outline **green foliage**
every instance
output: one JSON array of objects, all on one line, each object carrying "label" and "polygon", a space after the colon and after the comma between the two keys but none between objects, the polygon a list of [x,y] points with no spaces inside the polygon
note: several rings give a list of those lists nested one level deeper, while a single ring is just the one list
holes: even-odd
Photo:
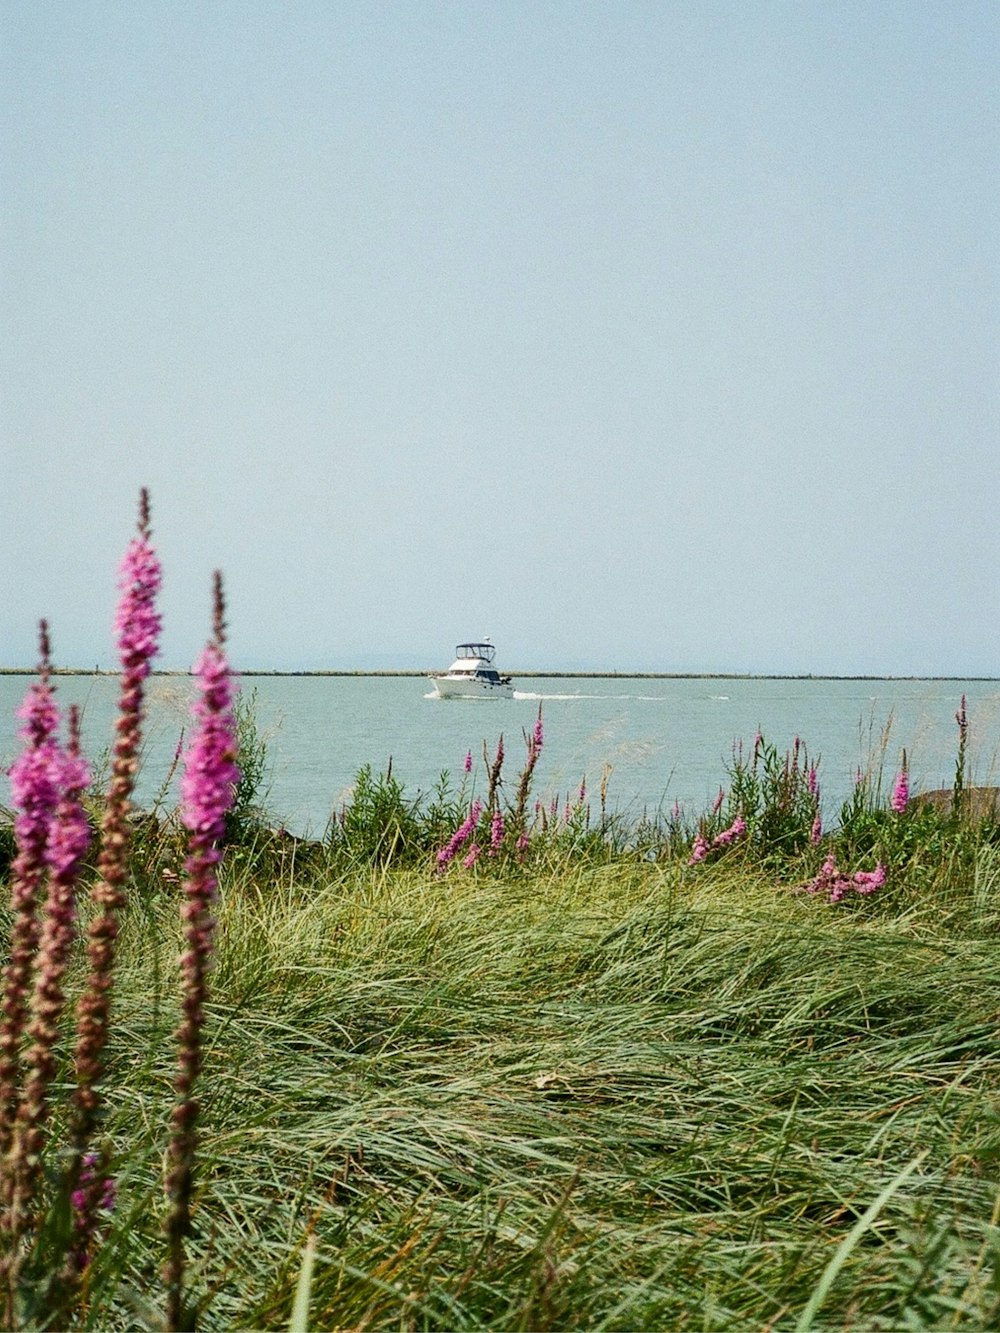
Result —
[{"label": "green foliage", "polygon": [[392,773],[391,761],[385,774],[374,774],[370,765],[365,765],[357,772],[351,797],[339,818],[331,822],[328,837],[329,850],[335,855],[345,856],[351,861],[383,866],[411,857],[416,850],[427,850],[429,830],[420,816],[420,800],[408,801],[402,784]]},{"label": "green foliage", "polygon": [[0,806],[0,877],[7,877],[16,854],[16,846],[13,823],[13,816]]},{"label": "green foliage", "polygon": [[244,843],[260,826],[267,794],[265,784],[270,767],[266,737],[260,731],[257,716],[257,692],[255,688],[249,695],[241,691],[236,695],[234,704],[237,744],[237,761],[241,775],[235,787],[232,806],[226,817],[226,843]]},{"label": "green foliage", "polygon": [[[749,761],[744,759],[741,745],[735,747],[729,774],[730,783],[724,818],[722,808],[716,818],[716,824],[727,824],[740,815],[747,823],[746,843],[764,863],[796,856],[809,845],[814,822],[819,810],[817,779],[818,765],[811,765],[805,746],[796,738],[791,750],[782,755],[775,746],[758,734]],[[710,832],[719,833],[716,826]]]}]

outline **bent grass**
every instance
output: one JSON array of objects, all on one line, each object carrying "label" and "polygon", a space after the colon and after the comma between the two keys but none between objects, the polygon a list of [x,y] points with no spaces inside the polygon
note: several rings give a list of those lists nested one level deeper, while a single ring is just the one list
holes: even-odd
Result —
[{"label": "bent grass", "polygon": [[[527,1328],[987,1327],[997,1322],[997,1014],[1000,986],[992,910],[980,920],[971,891],[960,918],[909,905],[900,912],[839,912],[723,861],[698,874],[681,865],[617,862],[504,879],[470,874],[443,884],[430,870],[372,868],[328,880],[321,872],[271,885],[223,873],[217,957],[208,1022],[192,1284],[201,1290],[200,1328],[272,1327],[303,1326],[302,1266],[310,1267],[308,1328]],[[144,1211],[157,1191],[156,1129],[169,1102],[169,1008],[157,978],[169,974],[178,943],[173,904],[164,896],[123,932],[110,1096],[113,1134],[127,1164],[102,1317],[134,1318],[158,1261],[160,1238]]]}]

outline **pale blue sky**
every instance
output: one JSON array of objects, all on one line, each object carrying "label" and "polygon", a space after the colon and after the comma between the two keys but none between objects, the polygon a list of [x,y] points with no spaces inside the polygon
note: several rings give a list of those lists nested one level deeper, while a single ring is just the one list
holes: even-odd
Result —
[{"label": "pale blue sky", "polygon": [[442,666],[458,639],[492,633],[506,667],[1000,675],[998,281],[1000,4],[989,3],[573,0],[313,0],[1,1],[2,347],[0,354],[0,665],[31,664],[38,616],[49,617],[60,663],[109,664],[114,565],[130,534],[139,486],[148,485],[166,574],[164,665],[188,666],[208,630],[211,569],[227,576],[234,660],[243,667]]}]

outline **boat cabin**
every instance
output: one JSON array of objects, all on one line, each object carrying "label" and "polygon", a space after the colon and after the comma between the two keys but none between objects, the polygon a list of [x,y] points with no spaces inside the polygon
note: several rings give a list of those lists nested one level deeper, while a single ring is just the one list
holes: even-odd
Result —
[{"label": "boat cabin", "polygon": [[492,663],[495,657],[495,646],[489,642],[482,642],[478,643],[463,643],[456,645],[455,654],[457,660],[479,659],[488,664]]}]

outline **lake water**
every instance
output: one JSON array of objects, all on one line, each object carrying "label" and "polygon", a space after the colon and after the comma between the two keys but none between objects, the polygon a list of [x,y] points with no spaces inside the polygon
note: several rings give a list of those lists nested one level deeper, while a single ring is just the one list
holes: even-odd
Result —
[{"label": "lake water", "polygon": [[[608,804],[634,816],[679,802],[688,813],[701,812],[724,781],[734,741],[742,739],[750,746],[757,728],[783,751],[800,735],[818,767],[828,820],[851,789],[858,766],[867,767],[887,723],[891,730],[885,763],[890,782],[903,746],[908,749],[913,789],[952,785],[957,734],[954,716],[963,691],[968,700],[972,781],[993,784],[1000,776],[1000,681],[979,681],[668,678],[519,678],[514,700],[444,701],[428,696],[428,682],[418,677],[246,677],[242,689],[255,694],[259,728],[268,737],[271,766],[267,804],[275,820],[297,833],[320,833],[348,794],[357,769],[366,762],[383,769],[391,756],[394,773],[411,794],[429,789],[446,768],[458,783],[465,755],[471,748],[481,791],[483,742],[491,754],[502,731],[507,754],[506,777],[513,787],[525,752],[521,732],[532,727],[541,703],[546,744],[536,772],[536,795],[576,794],[583,776],[595,797],[606,765],[610,766]],[[138,802],[151,804],[170,771],[191,693],[191,680],[182,676],[153,676],[148,685],[149,712]],[[110,745],[118,685],[112,677],[70,676],[57,678],[58,699],[82,706],[84,746],[93,760]],[[27,676],[0,676],[0,767],[5,771],[19,749],[14,711],[31,682]],[[6,776],[0,777],[0,804],[10,804]]]}]

